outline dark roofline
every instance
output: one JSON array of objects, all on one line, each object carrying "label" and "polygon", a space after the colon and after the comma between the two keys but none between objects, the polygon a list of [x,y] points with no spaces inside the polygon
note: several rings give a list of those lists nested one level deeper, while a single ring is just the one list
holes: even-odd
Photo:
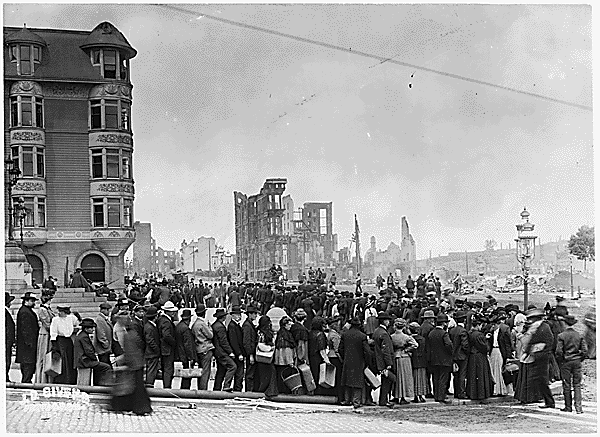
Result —
[{"label": "dark roofline", "polygon": [[[77,30],[67,29],[45,28],[33,28],[27,27],[27,29],[33,32],[39,31],[43,32],[56,33],[73,33],[85,35],[89,35],[93,29],[89,30]],[[4,31],[18,31],[22,29],[22,27],[4,26]]]}]

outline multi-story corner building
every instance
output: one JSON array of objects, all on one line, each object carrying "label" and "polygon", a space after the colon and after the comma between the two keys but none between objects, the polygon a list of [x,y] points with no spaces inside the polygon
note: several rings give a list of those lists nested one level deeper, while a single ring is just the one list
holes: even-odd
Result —
[{"label": "multi-story corner building", "polygon": [[256,280],[263,280],[272,264],[286,265],[289,236],[284,234],[282,225],[285,209],[283,208],[282,197],[287,180],[282,178],[267,179],[259,193],[251,196],[235,191],[234,196],[234,203],[236,238],[236,253],[238,274]]},{"label": "multi-story corner building", "polygon": [[[133,220],[134,184],[132,167],[133,135],[131,121],[132,89],[130,78],[130,60],[136,56],[136,51],[112,24],[104,21],[91,31],[4,27],[4,55],[5,159],[12,159],[21,171],[21,177],[11,193],[13,205],[23,197],[26,214],[22,221],[24,252],[33,269],[33,278],[39,283],[49,275],[61,278],[80,266],[89,280],[112,282],[115,289],[123,288],[124,254],[135,238]],[[21,221],[14,218],[14,238],[19,239]],[[10,217],[8,201],[5,210],[7,228]]]}]

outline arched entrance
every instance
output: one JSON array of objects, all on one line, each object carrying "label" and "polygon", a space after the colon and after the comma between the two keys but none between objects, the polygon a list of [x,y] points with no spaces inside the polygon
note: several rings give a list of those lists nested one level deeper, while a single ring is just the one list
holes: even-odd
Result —
[{"label": "arched entrance", "polygon": [[105,282],[105,264],[104,259],[100,256],[95,254],[91,254],[84,257],[81,262],[81,268],[83,271],[85,278],[90,282]]},{"label": "arched entrance", "polygon": [[32,278],[40,287],[43,283],[44,279],[43,262],[38,256],[34,255],[26,255],[27,262],[31,265],[32,269]]}]

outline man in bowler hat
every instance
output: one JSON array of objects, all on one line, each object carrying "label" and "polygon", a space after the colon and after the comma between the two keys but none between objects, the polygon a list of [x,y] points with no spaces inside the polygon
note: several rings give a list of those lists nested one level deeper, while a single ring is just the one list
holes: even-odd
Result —
[{"label": "man in bowler hat", "polygon": [[386,406],[391,408],[393,406],[389,401],[389,395],[391,391],[393,380],[393,375],[394,353],[392,340],[388,330],[392,318],[387,312],[379,312],[378,317],[379,325],[375,330],[373,334],[375,358],[377,371],[382,374],[379,401],[379,406]]},{"label": "man in bowler hat", "polygon": [[213,334],[214,354],[217,364],[217,371],[215,377],[213,391],[220,391],[233,392],[231,385],[238,366],[234,360],[237,358],[229,342],[226,328],[224,324],[226,313],[223,308],[218,308],[214,315],[216,320],[212,325]]},{"label": "man in bowler hat", "polygon": [[438,402],[443,403],[449,403],[446,400],[446,394],[453,363],[453,345],[448,333],[446,330],[449,320],[446,314],[440,313],[436,319],[436,327],[428,334],[428,347],[427,351],[429,364],[432,370],[434,399]]},{"label": "man in bowler hat", "polygon": [[32,292],[26,292],[22,297],[22,305],[17,313],[16,336],[17,343],[16,356],[16,362],[20,364],[22,377],[21,382],[26,383],[31,383],[35,372],[38,336],[39,328],[37,315],[34,311],[35,303],[38,299]]},{"label": "man in bowler hat", "polygon": [[93,370],[93,377],[94,385],[104,385],[108,383],[108,372],[112,371],[110,365],[99,361],[90,337],[94,332],[96,324],[92,318],[84,318],[80,325],[81,330],[74,339],[74,364],[77,369],[82,369],[89,368]]}]

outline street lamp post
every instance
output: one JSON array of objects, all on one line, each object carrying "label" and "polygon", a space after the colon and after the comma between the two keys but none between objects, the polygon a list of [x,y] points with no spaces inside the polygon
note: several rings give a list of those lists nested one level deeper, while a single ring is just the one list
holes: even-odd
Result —
[{"label": "street lamp post", "polygon": [[22,251],[23,249],[23,222],[26,217],[27,213],[30,210],[24,206],[25,202],[23,197],[19,197],[16,207],[15,215],[17,216],[19,220],[20,232],[20,245]]},{"label": "street lamp post", "polygon": [[9,219],[8,236],[9,242],[14,240],[13,232],[15,215],[14,217],[14,211],[12,195],[12,190],[14,186],[18,183],[19,177],[21,173],[15,161],[11,159],[7,159],[5,162],[5,167],[8,173],[8,182],[7,186],[9,206],[8,210],[9,214]]},{"label": "street lamp post", "polygon": [[528,304],[528,280],[529,270],[531,266],[531,262],[535,255],[535,239],[537,238],[533,233],[535,224],[529,222],[530,213],[524,208],[520,215],[523,221],[523,223],[516,225],[518,234],[515,240],[517,249],[516,252],[517,259],[521,266],[523,272],[524,294],[524,310],[527,310]]}]

